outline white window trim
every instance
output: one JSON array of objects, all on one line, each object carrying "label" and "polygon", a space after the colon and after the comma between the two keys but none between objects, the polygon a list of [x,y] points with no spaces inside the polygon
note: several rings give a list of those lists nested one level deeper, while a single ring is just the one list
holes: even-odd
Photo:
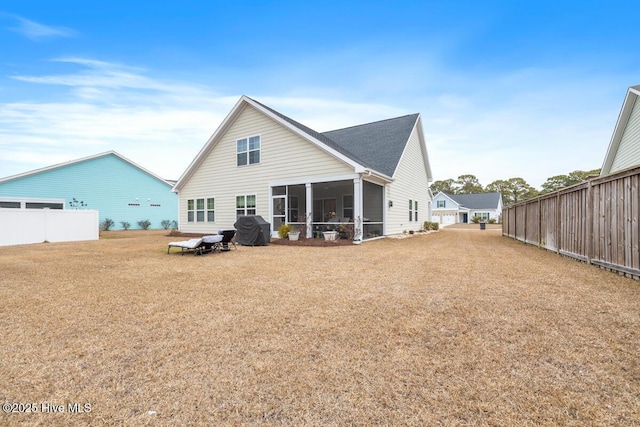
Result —
[{"label": "white window trim", "polygon": [[[249,215],[247,213],[247,205],[246,198],[249,196],[253,196],[255,199],[255,206],[249,209],[251,209],[255,211],[255,215],[257,215],[258,209],[258,200],[257,193],[252,193],[254,194],[237,194],[234,198],[234,207],[235,205],[236,218],[238,215],[238,211],[241,209],[245,210],[244,211],[243,216]],[[237,205],[237,198],[239,197],[244,197],[244,208],[238,208]]]},{"label": "white window trim", "polygon": [[[216,218],[215,215],[216,208],[215,206],[216,202],[216,198],[214,197],[206,197],[205,200],[205,222],[211,223],[215,223]],[[214,205],[213,209],[209,209],[208,206],[208,202],[209,200],[213,200]],[[213,212],[213,221],[209,221],[209,212]]]},{"label": "white window trim", "polygon": [[[214,219],[213,224],[215,221],[215,203],[216,198],[213,196],[196,196],[187,198],[186,208],[187,216],[187,223],[212,223],[211,221],[208,221],[208,212],[213,210],[214,214]],[[208,199],[214,199],[214,209],[209,211],[208,207],[207,202]],[[204,209],[198,209],[197,201],[204,199]],[[197,215],[199,211],[203,211],[204,214],[202,222],[198,220],[198,215]],[[193,202],[193,210],[189,210],[189,202],[191,199]],[[193,212],[193,220],[189,222],[189,212]]]},{"label": "white window trim", "polygon": [[[236,139],[236,167],[245,167],[253,165],[259,165],[262,161],[262,139],[261,134],[257,134],[239,138]],[[249,150],[249,140],[254,137],[258,137],[260,146],[257,150]],[[247,139],[247,151],[238,151],[237,145],[239,140]],[[250,163],[250,153],[253,151],[258,151],[260,159],[257,163]],[[247,163],[243,165],[238,165],[238,154],[242,153],[246,153],[247,157]]]}]

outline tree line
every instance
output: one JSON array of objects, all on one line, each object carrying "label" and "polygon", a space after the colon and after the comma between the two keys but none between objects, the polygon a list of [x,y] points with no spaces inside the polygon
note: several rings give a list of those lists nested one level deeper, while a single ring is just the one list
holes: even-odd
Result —
[{"label": "tree line", "polygon": [[565,175],[558,175],[550,177],[544,182],[539,190],[528,184],[523,178],[517,177],[504,180],[497,180],[483,187],[475,175],[469,174],[460,175],[457,179],[450,179],[434,181],[429,187],[434,195],[439,192],[443,192],[449,194],[471,194],[476,193],[499,192],[502,194],[503,204],[508,205],[532,198],[583,182],[592,177],[599,175],[601,169],[593,169],[595,170],[585,171],[577,170]]}]

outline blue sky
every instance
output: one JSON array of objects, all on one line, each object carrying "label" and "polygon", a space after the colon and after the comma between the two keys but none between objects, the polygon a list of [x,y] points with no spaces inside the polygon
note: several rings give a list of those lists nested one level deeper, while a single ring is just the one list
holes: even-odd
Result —
[{"label": "blue sky", "polygon": [[241,95],[247,95],[316,130],[323,131],[414,113],[421,113],[435,181],[474,173],[484,186],[497,179],[521,177],[537,188],[550,176],[601,167],[628,86],[640,84],[640,35],[636,21],[640,8],[638,1],[370,1],[203,1],[109,2],[4,0],[0,6],[0,178],[110,150],[114,150],[162,177],[177,180]]}]

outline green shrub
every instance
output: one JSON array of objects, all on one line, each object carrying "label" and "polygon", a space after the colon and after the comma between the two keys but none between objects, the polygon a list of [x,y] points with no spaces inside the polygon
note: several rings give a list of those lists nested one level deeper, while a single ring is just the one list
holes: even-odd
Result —
[{"label": "green shrub", "polygon": [[283,224],[279,227],[278,232],[278,234],[280,238],[284,238],[288,236],[288,233],[292,230],[292,226],[288,224]]},{"label": "green shrub", "polygon": [[479,216],[474,216],[471,221],[476,224],[480,222],[483,218]]},{"label": "green shrub", "polygon": [[125,221],[121,221],[120,223],[122,227],[124,230],[128,230],[131,226],[131,224],[129,222]]},{"label": "green shrub", "polygon": [[150,227],[151,223],[148,219],[143,220],[137,222],[138,226],[144,230],[146,230]]},{"label": "green shrub", "polygon": [[495,224],[497,222],[495,218],[490,218],[488,221],[489,224]]},{"label": "green shrub", "polygon": [[437,231],[439,228],[439,223],[437,222],[425,221],[423,225],[423,229],[427,231],[432,230]]},{"label": "green shrub", "polygon": [[[172,225],[172,221],[170,220],[162,220],[161,222],[161,226],[166,230],[170,228]],[[175,222],[174,220],[173,222]]]},{"label": "green shrub", "polygon": [[100,225],[101,228],[105,231],[109,231],[112,226],[113,228],[114,222],[113,220],[109,218],[105,218],[101,224]]}]

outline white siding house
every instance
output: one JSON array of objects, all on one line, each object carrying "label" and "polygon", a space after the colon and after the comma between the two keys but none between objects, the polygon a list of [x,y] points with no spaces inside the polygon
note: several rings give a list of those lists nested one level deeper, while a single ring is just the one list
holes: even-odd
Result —
[{"label": "white siding house", "polygon": [[179,229],[184,232],[207,233],[223,228],[231,228],[240,215],[259,215],[271,223],[273,236],[283,223],[306,227],[308,237],[314,237],[327,230],[351,225],[355,241],[408,230],[418,230],[427,219],[430,205],[429,185],[431,174],[420,116],[416,114],[324,133],[319,133],[244,95],[207,142],[173,188],[179,199]]},{"label": "white siding house", "polygon": [[638,100],[640,93],[640,85],[628,88],[627,93],[616,124],[601,171],[601,176],[609,175],[622,170],[640,165],[640,103]]},{"label": "white siding house", "polygon": [[484,221],[494,220],[499,221],[502,210],[502,200],[501,193],[483,193],[456,195],[440,192],[433,198],[432,221],[445,225],[461,223],[471,223],[474,217],[479,217]]}]

